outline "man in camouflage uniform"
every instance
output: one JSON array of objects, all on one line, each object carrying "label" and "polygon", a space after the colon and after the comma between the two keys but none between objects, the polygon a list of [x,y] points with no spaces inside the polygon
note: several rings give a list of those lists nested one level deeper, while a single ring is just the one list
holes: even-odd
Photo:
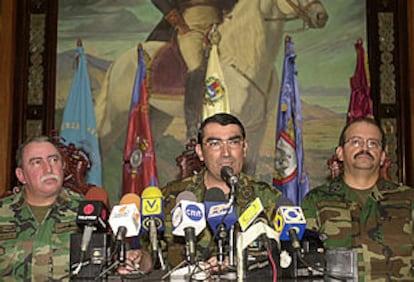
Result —
[{"label": "man in camouflage uniform", "polygon": [[[211,188],[215,187],[221,189],[228,198],[231,191],[227,184],[222,179],[220,174],[222,166],[230,166],[239,179],[236,195],[236,209],[238,216],[242,213],[248,204],[252,202],[256,197],[260,198],[265,210],[266,215],[270,220],[276,201],[281,197],[281,193],[264,182],[260,182],[241,172],[244,159],[246,156],[248,146],[243,125],[236,117],[228,114],[218,114],[206,119],[201,125],[198,135],[198,143],[196,146],[196,152],[200,159],[205,164],[205,168],[198,174],[193,176],[172,182],[162,189],[165,200],[165,229],[164,236],[167,242],[168,254],[167,259],[170,265],[175,266],[185,259],[184,249],[185,243],[184,238],[172,235],[171,211],[177,204],[176,199],[179,194],[184,191],[189,191],[195,194],[198,202],[203,202],[206,191]],[[204,261],[203,254],[211,239],[212,233],[209,227],[206,227],[197,238],[197,261]],[[208,260],[213,265],[217,262],[214,255]],[[211,246],[215,247],[215,243]]]},{"label": "man in camouflage uniform", "polygon": [[16,175],[19,181],[24,185],[21,192],[6,198],[0,202],[0,277],[7,281],[43,281],[68,279],[69,273],[69,254],[70,234],[77,231],[76,216],[79,202],[84,197],[71,191],[62,188],[63,177],[62,160],[57,148],[45,137],[39,137],[28,141],[21,145],[17,153],[17,162]]},{"label": "man in camouflage uniform", "polygon": [[[20,146],[16,155],[17,167],[15,172],[18,179],[23,185],[22,191],[14,195],[5,198],[0,201],[0,281],[69,281],[70,234],[79,231],[76,223],[76,219],[79,202],[85,197],[68,189],[62,187],[64,176],[62,158],[58,150],[48,137],[43,136],[29,139]],[[132,250],[127,252],[126,258],[128,265],[145,265],[147,271],[152,267],[150,255],[144,257],[142,250]],[[129,267],[117,270],[123,274],[127,274],[132,271]],[[141,261],[145,259],[150,261]]]},{"label": "man in camouflage uniform", "polygon": [[336,178],[310,191],[302,202],[302,206],[307,222],[307,228],[326,234],[324,245],[326,249],[344,249],[357,251],[358,281],[414,281],[412,269],[414,260],[413,245],[414,190],[409,187],[397,185],[380,177],[380,169],[385,159],[385,147],[384,134],[381,128],[372,118],[360,118],[346,125],[342,132],[336,152],[338,159],[343,162],[343,173]]}]

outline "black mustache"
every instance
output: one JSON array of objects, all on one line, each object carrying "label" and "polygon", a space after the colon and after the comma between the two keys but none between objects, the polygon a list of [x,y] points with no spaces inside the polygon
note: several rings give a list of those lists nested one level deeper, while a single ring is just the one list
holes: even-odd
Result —
[{"label": "black mustache", "polygon": [[361,151],[356,154],[355,154],[354,158],[355,160],[358,156],[363,155],[367,155],[373,160],[374,160],[374,156],[367,150],[363,150]]}]

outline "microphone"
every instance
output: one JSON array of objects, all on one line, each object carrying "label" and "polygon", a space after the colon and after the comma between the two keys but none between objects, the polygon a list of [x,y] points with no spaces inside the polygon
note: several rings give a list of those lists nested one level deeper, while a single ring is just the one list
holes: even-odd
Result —
[{"label": "microphone", "polygon": [[232,167],[228,166],[223,166],[221,169],[221,177],[227,184],[227,185],[231,187],[237,184],[238,184],[238,177],[235,175],[234,174]]},{"label": "microphone", "polygon": [[[207,216],[207,220],[211,229],[214,234],[212,238],[218,237],[217,243],[219,252],[218,257],[218,263],[222,264],[224,260],[224,246],[225,240],[228,236],[229,250],[229,265],[233,266],[234,264],[233,258],[234,246],[234,225],[237,221],[237,217],[235,208],[231,201],[227,202],[224,194],[221,189],[216,187],[212,187],[206,191],[205,198],[204,197],[205,203]],[[208,255],[209,250],[207,248],[205,255]]]},{"label": "microphone", "polygon": [[237,222],[237,218],[236,211],[233,205],[226,201],[226,198],[223,191],[220,188],[214,187],[207,190],[205,194],[204,202],[206,207],[207,221],[213,233],[216,233],[219,227],[223,227],[224,226],[227,231]]},{"label": "microphone", "polygon": [[241,230],[244,231],[257,219],[259,215],[263,212],[264,208],[260,200],[261,199],[257,197],[254,201],[249,204],[249,205],[238,219]]},{"label": "microphone", "polygon": [[109,223],[114,234],[118,234],[116,236],[117,241],[121,241],[128,237],[138,236],[141,228],[141,217],[139,212],[140,204],[140,197],[134,193],[126,193],[121,199],[119,205],[114,206],[110,215],[109,219]]},{"label": "microphone", "polygon": [[273,221],[276,231],[280,233],[280,241],[292,241],[292,247],[297,250],[300,249],[300,240],[302,239],[304,232],[306,228],[306,220],[303,213],[301,207],[294,205],[292,201],[286,198],[281,198],[278,202],[277,206],[278,208],[275,216]]},{"label": "microphone", "polygon": [[93,187],[89,189],[85,196],[85,200],[80,202],[79,205],[76,220],[77,225],[82,229],[83,229],[83,233],[81,241],[81,252],[86,252],[90,242],[93,231],[105,232],[107,230],[108,210],[108,196],[107,192],[103,188],[97,187]]},{"label": "microphone", "polygon": [[77,265],[71,274],[75,276],[79,275],[83,266],[85,265],[84,260],[91,241],[93,231],[106,232],[107,228],[108,212],[108,194],[103,188],[97,187],[91,187],[85,195],[85,200],[80,201],[76,218],[76,222],[80,229],[84,229],[82,235],[80,238],[80,254],[79,251],[79,241],[79,237],[75,235],[71,236],[71,240],[70,255],[71,265],[76,265],[72,262],[76,261]]},{"label": "microphone", "polygon": [[195,202],[196,196],[192,193],[188,191],[185,191],[180,193],[177,197],[178,202],[175,208],[171,211],[172,217],[173,235],[185,237],[186,245],[186,256],[187,260],[191,265],[195,264],[196,250],[196,237],[204,230],[206,226],[205,215],[205,209],[204,204]]},{"label": "microphone", "polygon": [[149,235],[154,262],[157,257],[159,248],[158,245],[158,231],[163,231],[165,227],[164,222],[164,199],[161,190],[157,187],[153,186],[149,186],[143,190],[141,197],[141,210],[142,224],[141,229],[145,232],[149,232]]}]

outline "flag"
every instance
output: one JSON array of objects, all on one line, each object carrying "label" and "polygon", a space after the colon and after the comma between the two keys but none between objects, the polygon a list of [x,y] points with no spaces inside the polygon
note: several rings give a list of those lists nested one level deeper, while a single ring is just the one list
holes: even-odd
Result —
[{"label": "flag", "polygon": [[217,44],[213,44],[210,53],[207,68],[205,82],[205,88],[203,108],[203,119],[204,119],[217,113],[225,112],[230,113],[228,96],[220,63],[218,53],[218,49]]},{"label": "flag", "polygon": [[357,56],[356,66],[354,76],[350,77],[351,92],[351,96],[348,110],[347,115],[347,123],[359,118],[369,116],[373,117],[373,104],[370,95],[369,73],[368,64],[365,55],[365,51],[363,47],[362,39],[358,39],[355,45]]},{"label": "flag", "polygon": [[102,178],[101,159],[97,129],[90,83],[87,66],[87,62],[81,40],[78,40],[75,56],[76,62],[76,70],[64,110],[61,126],[60,135],[66,145],[72,143],[78,148],[84,151],[88,155],[88,159],[92,162],[87,166],[89,167],[86,176],[86,181],[97,186],[102,186]]},{"label": "flag", "polygon": [[282,79],[282,85],[279,99],[275,148],[275,166],[273,178],[273,185],[282,191],[284,197],[288,198],[297,205],[300,205],[303,198],[309,190],[309,180],[304,168],[304,158],[302,132],[302,112],[298,86],[296,77],[297,73],[295,65],[296,54],[294,48],[294,44],[290,37],[286,37],[285,44],[285,54]]},{"label": "flag", "polygon": [[140,195],[145,188],[149,186],[158,186],[158,181],[154,148],[152,139],[148,113],[149,109],[148,98],[146,83],[146,66],[142,46],[138,45],[138,64],[131,100],[127,133],[124,150],[123,179],[122,194],[135,193]]}]

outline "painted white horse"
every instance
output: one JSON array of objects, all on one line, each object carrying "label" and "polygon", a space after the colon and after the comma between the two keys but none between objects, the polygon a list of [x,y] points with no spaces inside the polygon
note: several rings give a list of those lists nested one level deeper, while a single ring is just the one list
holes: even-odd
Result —
[{"label": "painted white horse", "polygon": [[[232,11],[218,28],[221,38],[219,45],[220,60],[229,97],[231,113],[239,117],[245,126],[250,146],[247,161],[246,171],[250,173],[254,172],[257,155],[264,136],[267,120],[269,113],[274,113],[279,93],[279,84],[274,65],[277,56],[284,40],[284,26],[286,21],[293,19],[301,19],[308,28],[320,28],[324,26],[328,18],[327,12],[319,0],[239,0]],[[136,48],[132,48],[114,61],[108,71],[100,93],[96,99],[96,116],[101,138],[106,144],[110,144],[109,140],[114,140],[126,128],[131,94],[137,66],[137,53]],[[150,96],[150,104],[158,110],[173,117],[184,117],[183,99],[169,99],[164,97]],[[164,42],[145,42],[142,47],[151,57],[163,46]]]}]

